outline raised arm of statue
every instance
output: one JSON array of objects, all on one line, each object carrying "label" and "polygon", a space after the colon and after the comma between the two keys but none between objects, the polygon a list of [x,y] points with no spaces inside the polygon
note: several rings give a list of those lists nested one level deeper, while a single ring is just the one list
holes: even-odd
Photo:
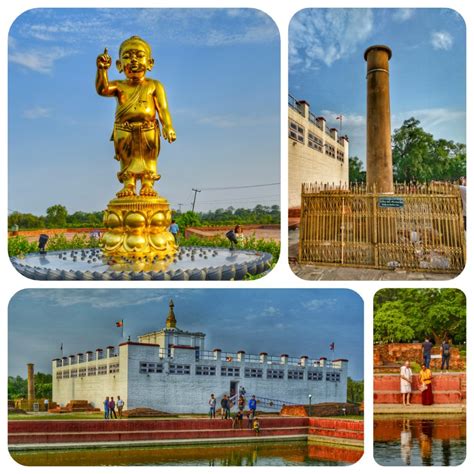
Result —
[{"label": "raised arm of statue", "polygon": [[97,62],[96,88],[97,94],[104,96],[114,96],[116,92],[116,86],[110,84],[108,78],[108,72],[107,72],[111,65],[112,60],[108,53],[107,48],[105,48],[103,53],[97,57],[96,64]]},{"label": "raised arm of statue", "polygon": [[156,88],[155,89],[155,97],[154,95],[155,104],[162,127],[162,133],[164,138],[170,143],[174,142],[176,139],[176,135],[175,131],[173,127],[172,120],[168,107],[165,90],[163,86],[159,81],[155,81]]}]

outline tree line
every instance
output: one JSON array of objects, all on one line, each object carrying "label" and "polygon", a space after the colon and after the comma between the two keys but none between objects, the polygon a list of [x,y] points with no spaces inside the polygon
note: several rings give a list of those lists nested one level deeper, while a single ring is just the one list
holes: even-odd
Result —
[{"label": "tree line", "polygon": [[[412,117],[404,121],[401,127],[395,130],[392,136],[393,177],[396,182],[454,181],[466,175],[466,145],[445,139],[436,139],[422,128],[419,120]],[[366,173],[363,168],[363,162],[357,157],[349,157],[349,182],[366,182]]]},{"label": "tree line", "polygon": [[[37,399],[46,398],[50,400],[52,399],[52,375],[39,372],[35,374],[34,379],[35,395]],[[19,376],[14,377],[9,375],[8,380],[8,400],[14,400],[23,398],[26,399],[28,395],[27,380]]]},{"label": "tree line", "polygon": [[466,298],[463,292],[457,289],[443,288],[431,288],[427,289],[383,289],[378,291],[374,298],[374,342],[404,342],[423,341],[426,336],[440,344],[443,339],[447,338],[456,344],[463,344],[466,340]]},{"label": "tree line", "polygon": [[[195,212],[189,211],[185,213],[176,210],[173,215],[181,229],[191,226],[225,225],[248,224],[280,224],[280,205],[266,206],[259,204],[252,209],[228,207],[205,212]],[[45,216],[36,216],[30,213],[13,212],[8,217],[8,224],[10,229],[17,227],[21,229],[64,228],[99,227],[103,226],[103,211],[93,212],[78,211],[70,215],[65,207],[59,203],[48,208]]]}]

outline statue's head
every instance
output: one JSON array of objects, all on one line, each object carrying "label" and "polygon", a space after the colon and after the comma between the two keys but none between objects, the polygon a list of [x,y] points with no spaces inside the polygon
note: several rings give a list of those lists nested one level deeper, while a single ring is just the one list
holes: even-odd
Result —
[{"label": "statue's head", "polygon": [[151,47],[145,40],[137,36],[132,36],[120,44],[119,54],[119,58],[116,62],[116,66],[119,72],[124,72],[128,78],[133,78],[145,76],[147,70],[152,70],[154,63],[154,59],[152,58]]}]

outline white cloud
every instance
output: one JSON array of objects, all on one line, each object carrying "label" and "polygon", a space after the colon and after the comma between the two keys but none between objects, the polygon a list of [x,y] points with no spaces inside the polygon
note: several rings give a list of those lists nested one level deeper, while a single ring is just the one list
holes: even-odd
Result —
[{"label": "white cloud", "polygon": [[[38,300],[45,300],[52,304],[61,307],[67,307],[79,305],[85,305],[96,309],[117,308],[147,304],[148,303],[162,303],[170,297],[170,295],[157,295],[149,291],[143,291],[117,290],[113,291],[96,289],[91,291],[85,290],[80,290],[74,291],[57,289],[53,291],[47,291],[39,290],[30,292],[28,297]],[[163,307],[163,311],[166,311],[166,307],[162,304],[159,307]]]},{"label": "white cloud", "polygon": [[322,63],[329,67],[335,62],[348,56],[356,51],[360,44],[365,42],[372,33],[374,26],[374,16],[371,9],[328,9],[324,10],[308,9],[297,14],[290,23],[289,40],[289,69],[299,67],[307,70],[318,69]]},{"label": "white cloud", "polygon": [[436,32],[432,32],[431,37],[431,44],[435,50],[450,50],[454,44],[454,40],[450,33],[443,31]]},{"label": "white cloud", "polygon": [[280,309],[273,306],[269,306],[265,308],[264,309],[262,312],[262,316],[275,316],[280,314]]},{"label": "white cloud", "polygon": [[55,62],[74,53],[73,51],[58,47],[43,50],[38,49],[27,51],[21,51],[17,49],[10,50],[9,61],[39,73],[45,74],[49,74],[52,72]]},{"label": "white cloud", "polygon": [[323,310],[327,310],[331,308],[335,305],[336,305],[337,301],[336,299],[313,299],[307,301],[303,303],[302,304],[305,310],[313,312]]},{"label": "white cloud", "polygon": [[52,110],[48,108],[47,108],[39,106],[25,110],[22,114],[24,118],[31,119],[49,118],[51,115]]},{"label": "white cloud", "polygon": [[406,21],[410,19],[414,16],[415,12],[415,9],[407,8],[399,8],[401,9],[396,9],[394,13],[393,14],[393,19],[398,22],[402,22]]}]

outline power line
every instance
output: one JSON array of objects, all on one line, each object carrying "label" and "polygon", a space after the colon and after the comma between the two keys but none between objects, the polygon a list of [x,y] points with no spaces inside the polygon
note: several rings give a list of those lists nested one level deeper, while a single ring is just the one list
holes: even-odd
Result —
[{"label": "power line", "polygon": [[205,188],[201,188],[201,190],[206,191],[216,191],[232,189],[243,189],[261,187],[273,186],[280,185],[279,181],[276,183],[269,183],[263,184],[249,185],[237,186],[221,187]]}]

